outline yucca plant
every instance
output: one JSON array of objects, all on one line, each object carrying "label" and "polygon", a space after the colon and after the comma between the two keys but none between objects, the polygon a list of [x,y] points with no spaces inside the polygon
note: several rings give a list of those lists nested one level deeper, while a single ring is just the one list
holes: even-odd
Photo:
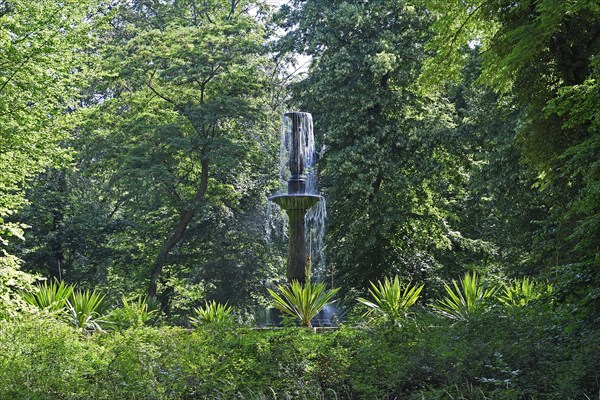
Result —
[{"label": "yucca plant", "polygon": [[548,284],[544,284],[536,283],[527,277],[520,279],[515,279],[506,284],[503,285],[502,291],[499,297],[499,301],[506,306],[511,307],[520,307],[525,305],[532,301],[537,299],[543,295],[552,292],[552,286]]},{"label": "yucca plant", "polygon": [[74,291],[67,301],[67,305],[71,316],[71,323],[82,330],[101,330],[99,318],[101,314],[105,296],[98,293],[94,290],[86,290],[84,291]]},{"label": "yucca plant", "polygon": [[483,277],[479,277],[476,273],[471,274],[467,273],[460,281],[459,283],[452,279],[452,287],[446,284],[444,286],[446,293],[445,297],[432,305],[435,311],[449,318],[457,320],[468,320],[474,316],[482,314],[488,307],[487,300],[493,296],[499,289],[495,286],[486,287]]},{"label": "yucca plant", "polygon": [[226,322],[230,320],[233,309],[232,307],[227,305],[227,303],[223,304],[218,303],[213,300],[212,301],[206,302],[204,307],[195,308],[194,311],[195,315],[189,318],[191,324],[195,327],[202,325],[220,323]]},{"label": "yucca plant", "polygon": [[358,298],[359,302],[368,307],[368,311],[364,314],[365,318],[375,313],[384,316],[390,321],[397,323],[402,319],[406,317],[408,310],[418,299],[424,285],[416,286],[412,286],[411,284],[401,285],[398,276],[395,276],[393,280],[385,278],[383,282],[379,281],[375,284],[370,281],[371,287],[368,292],[371,294],[371,301],[364,298]]},{"label": "yucca plant", "polygon": [[273,305],[283,313],[297,318],[302,326],[312,327],[311,320],[324,308],[328,305],[334,302],[333,298],[339,290],[338,288],[326,290],[325,283],[320,283],[314,284],[309,281],[303,286],[297,281],[293,281],[287,286],[279,286],[278,288],[281,293],[280,295],[269,288],[269,292],[273,298]]},{"label": "yucca plant", "polygon": [[108,317],[108,322],[121,328],[140,327],[149,322],[158,312],[158,308],[156,305],[153,297],[139,295],[130,300],[125,297],[122,298],[122,306],[112,311]]},{"label": "yucca plant", "polygon": [[53,280],[51,281],[46,281],[39,285],[37,285],[36,291],[32,293],[28,292],[23,293],[22,297],[25,302],[38,308],[53,313],[58,313],[66,310],[68,298],[73,294],[74,286]]}]

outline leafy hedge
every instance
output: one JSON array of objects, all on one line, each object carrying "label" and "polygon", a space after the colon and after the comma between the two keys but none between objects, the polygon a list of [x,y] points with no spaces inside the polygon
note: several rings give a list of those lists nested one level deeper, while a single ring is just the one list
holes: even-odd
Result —
[{"label": "leafy hedge", "polygon": [[507,315],[492,311],[471,320],[454,322],[434,314],[422,312],[402,325],[384,323],[373,327],[342,327],[336,330],[314,331],[306,328],[288,328],[265,330],[227,326],[207,326],[191,331],[173,327],[143,327],[117,331],[88,334],[49,318],[25,319],[4,323],[0,328],[0,399],[7,399],[275,399],[443,399],[454,398],[479,399],[581,399],[598,397],[600,335],[595,330],[564,331],[570,319],[542,306],[532,305]]}]

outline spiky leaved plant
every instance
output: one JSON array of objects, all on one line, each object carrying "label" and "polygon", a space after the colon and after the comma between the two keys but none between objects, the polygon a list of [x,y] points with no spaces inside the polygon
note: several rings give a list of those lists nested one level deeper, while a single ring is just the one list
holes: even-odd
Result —
[{"label": "spiky leaved plant", "polygon": [[108,317],[108,322],[119,328],[140,327],[149,322],[158,312],[158,308],[153,297],[138,295],[132,299],[122,298],[122,306],[112,311]]},{"label": "spiky leaved plant", "polygon": [[293,317],[297,318],[302,326],[312,327],[311,320],[324,308],[328,305],[334,302],[333,298],[340,289],[334,288],[327,290],[325,283],[320,283],[314,284],[308,281],[303,285],[296,281],[292,281],[288,286],[279,286],[278,288],[281,294],[269,289],[269,292],[273,298],[273,305],[282,312]]},{"label": "spiky leaved plant", "polygon": [[67,301],[67,306],[71,316],[71,323],[82,330],[101,330],[99,318],[103,308],[103,303],[105,296],[98,293],[94,290],[86,290],[82,291],[74,291]]},{"label": "spiky leaved plant", "polygon": [[515,279],[506,284],[503,285],[502,290],[499,296],[499,301],[506,306],[511,307],[521,307],[538,298],[545,294],[548,294],[552,292],[552,286],[548,284],[537,283],[531,280],[527,277],[520,279]]},{"label": "spiky leaved plant", "polygon": [[217,303],[215,300],[205,302],[205,307],[199,307],[194,309],[194,316],[189,318],[191,325],[197,328],[201,325],[220,323],[226,322],[230,320],[233,309],[232,307],[227,305],[227,303],[223,304]]},{"label": "spiky leaved plant", "polygon": [[364,298],[358,298],[359,302],[368,307],[368,309],[364,316],[369,316],[375,313],[384,316],[390,321],[397,323],[401,320],[406,317],[409,309],[418,299],[424,285],[416,286],[409,284],[401,286],[399,276],[395,276],[393,280],[386,278],[382,281],[378,281],[376,285],[370,281],[371,287],[369,290],[371,297],[370,301]]},{"label": "spiky leaved plant", "polygon": [[45,281],[41,284],[36,286],[36,292],[28,292],[22,293],[22,297],[25,302],[40,309],[55,313],[63,312],[67,306],[67,301],[72,295],[74,290],[74,286],[55,280],[51,281]]},{"label": "spiky leaved plant", "polygon": [[446,296],[432,305],[433,309],[439,313],[449,318],[457,320],[468,320],[474,316],[484,313],[488,307],[487,300],[494,296],[498,289],[497,286],[486,286],[483,277],[479,277],[476,273],[466,273],[459,283],[452,279],[452,287],[447,284],[444,285]]}]

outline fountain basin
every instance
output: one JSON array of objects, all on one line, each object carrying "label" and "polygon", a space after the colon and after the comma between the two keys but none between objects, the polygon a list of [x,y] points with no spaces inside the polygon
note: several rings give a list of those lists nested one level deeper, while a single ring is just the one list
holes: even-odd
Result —
[{"label": "fountain basin", "polygon": [[308,210],[319,202],[323,197],[319,195],[307,194],[281,194],[277,195],[271,196],[267,199],[279,205],[282,209],[287,210]]}]

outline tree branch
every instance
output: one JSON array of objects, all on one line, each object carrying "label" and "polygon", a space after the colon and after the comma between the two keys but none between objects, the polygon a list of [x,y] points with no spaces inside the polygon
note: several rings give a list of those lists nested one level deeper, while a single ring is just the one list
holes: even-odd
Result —
[{"label": "tree branch", "polygon": [[457,30],[455,31],[451,41],[450,42],[450,46],[448,52],[446,53],[446,57],[443,58],[449,60],[450,60],[450,55],[455,44],[461,32],[462,32],[466,25],[483,5],[485,4],[485,1],[484,1],[477,6],[475,8],[472,12],[468,14],[467,18],[463,21]]},{"label": "tree branch", "polygon": [[178,104],[174,101],[171,99],[163,95],[155,89],[152,85],[152,81],[156,73],[156,69],[151,75],[149,79],[146,83],[146,85],[155,95],[168,102],[172,104],[175,108],[179,110],[180,108]]}]

